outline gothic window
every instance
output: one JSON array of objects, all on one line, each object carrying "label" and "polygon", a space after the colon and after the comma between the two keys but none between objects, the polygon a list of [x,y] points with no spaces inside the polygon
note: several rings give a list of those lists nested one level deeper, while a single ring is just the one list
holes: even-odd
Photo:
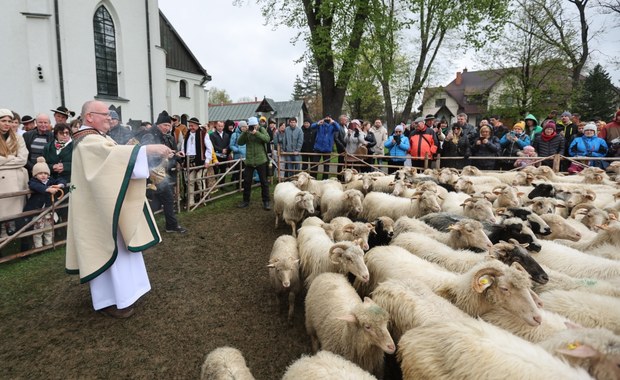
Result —
[{"label": "gothic window", "polygon": [[179,85],[179,96],[182,97],[187,97],[187,82],[184,80],[180,80]]},{"label": "gothic window", "polygon": [[116,53],[116,40],[114,23],[110,14],[103,5],[97,9],[93,18],[94,36],[96,66],[97,88],[98,95],[118,96],[118,83]]}]

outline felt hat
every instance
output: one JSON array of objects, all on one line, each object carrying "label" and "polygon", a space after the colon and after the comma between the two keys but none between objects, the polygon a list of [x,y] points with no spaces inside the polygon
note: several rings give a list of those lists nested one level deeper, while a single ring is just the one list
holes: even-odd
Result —
[{"label": "felt hat", "polygon": [[66,107],[62,106],[60,106],[55,109],[51,110],[51,111],[55,113],[59,113],[68,117],[73,117],[75,116],[75,112],[73,111],[69,111]]},{"label": "felt hat", "polygon": [[593,123],[587,123],[584,128],[584,132],[588,130],[590,130],[596,132],[597,130],[597,128],[595,124]]},{"label": "felt hat", "polygon": [[120,120],[118,113],[114,110],[110,110],[110,115],[111,119],[116,120]]},{"label": "felt hat", "polygon": [[424,120],[426,121],[430,120],[434,120],[435,118],[436,117],[432,114],[428,114],[428,116],[427,114]]},{"label": "felt hat", "polygon": [[254,126],[258,125],[258,119],[255,117],[250,117],[247,122],[249,126]]},{"label": "felt hat", "polygon": [[171,118],[171,120],[179,121],[180,119],[179,115],[172,115]]},{"label": "felt hat", "polygon": [[14,115],[12,111],[8,109],[0,109],[0,118],[7,116],[10,116],[12,119],[14,116]]},{"label": "felt hat", "polygon": [[413,124],[417,124],[421,122],[424,122],[425,120],[425,118],[420,116],[421,117],[416,118],[413,123]]},{"label": "felt hat", "polygon": [[198,118],[194,117],[193,117],[188,120],[188,123],[193,123],[199,125],[200,125],[200,122]]},{"label": "felt hat", "polygon": [[164,109],[158,116],[156,123],[156,125],[168,123],[169,125],[171,122],[171,118],[169,114]]},{"label": "felt hat", "polygon": [[32,116],[28,115],[24,115],[22,118],[21,123],[24,124],[24,125],[35,121],[35,120]]},{"label": "felt hat", "polygon": [[37,163],[33,166],[32,171],[32,175],[35,176],[40,173],[45,173],[50,174],[50,171],[44,157],[40,156],[41,157],[37,157]]}]

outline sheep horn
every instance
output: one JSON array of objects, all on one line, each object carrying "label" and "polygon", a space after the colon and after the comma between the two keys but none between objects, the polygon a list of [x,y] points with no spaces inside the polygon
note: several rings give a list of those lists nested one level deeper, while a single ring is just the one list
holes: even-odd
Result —
[{"label": "sheep horn", "polygon": [[589,211],[597,207],[593,206],[595,205],[585,203],[581,203],[577,205],[576,205],[571,212],[570,217],[573,219],[575,219],[577,214],[581,213],[578,211],[584,209],[588,211]]}]

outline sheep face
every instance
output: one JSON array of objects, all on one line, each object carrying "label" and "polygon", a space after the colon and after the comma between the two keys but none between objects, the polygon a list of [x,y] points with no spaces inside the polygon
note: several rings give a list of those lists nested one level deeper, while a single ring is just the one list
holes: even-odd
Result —
[{"label": "sheep face", "polygon": [[553,214],[544,214],[540,216],[551,227],[552,233],[548,235],[543,238],[547,240],[560,239],[565,239],[573,241],[579,241],[582,237],[581,233],[575,228],[568,223],[567,223],[565,219],[559,215]]},{"label": "sheep face", "polygon": [[358,174],[357,170],[353,169],[346,169],[341,172],[341,173],[343,177],[343,181],[344,183],[348,183],[352,181],[353,180],[355,175]]},{"label": "sheep face", "polygon": [[482,175],[482,173],[477,167],[470,165],[466,165],[462,170],[461,174],[465,176],[477,176]]},{"label": "sheep face", "polygon": [[423,193],[415,196],[418,200],[419,215],[424,215],[430,213],[439,212],[441,211],[441,207],[438,200],[437,194],[433,192],[429,191],[424,191]]},{"label": "sheep face", "polygon": [[516,218],[511,218],[502,222],[502,224],[498,224],[491,226],[488,236],[493,243],[497,243],[501,241],[510,241],[510,239],[514,239],[521,244],[528,244],[527,247],[529,251],[540,252],[542,246],[535,240],[535,236],[529,227],[525,226],[523,221]]},{"label": "sheep face", "polygon": [[291,285],[291,280],[296,277],[296,274],[299,270],[299,259],[293,259],[292,257],[288,257],[285,259],[276,259],[270,262],[267,266],[269,268],[270,276],[275,276],[276,279],[281,283],[283,288],[288,289]]},{"label": "sheep face", "polygon": [[568,193],[568,195],[565,199],[565,203],[568,208],[571,209],[576,206],[582,203],[590,203],[596,199],[596,194],[591,190],[587,190],[583,191],[579,190],[575,190]]},{"label": "sheep face", "polygon": [[369,250],[368,239],[371,232],[375,233],[374,226],[370,223],[364,223],[358,222],[345,225],[342,230],[344,233],[349,234],[350,238],[346,240],[348,240],[361,242],[361,248],[365,251]]},{"label": "sheep face", "polygon": [[383,231],[389,238],[393,237],[394,233],[394,220],[388,217],[382,216],[384,217],[379,217],[374,223],[374,227],[377,234],[381,231]]},{"label": "sheep face", "polygon": [[490,201],[482,198],[471,198],[463,203],[464,210],[463,211],[463,215],[470,218],[480,221],[487,221],[492,223],[496,223],[496,219],[493,213],[493,207]]},{"label": "sheep face", "polygon": [[551,214],[555,214],[555,210],[557,205],[557,201],[553,198],[537,197],[531,200],[530,206],[533,212],[538,215]]},{"label": "sheep face", "polygon": [[363,195],[360,191],[356,190],[348,190],[344,192],[345,196],[345,201],[348,205],[347,208],[350,215],[355,216],[360,214],[363,210],[363,204],[362,206],[363,199]]},{"label": "sheep face", "polygon": [[477,271],[473,278],[473,287],[474,291],[484,294],[485,298],[490,304],[498,306],[513,314],[518,316],[531,326],[539,326],[542,320],[539,308],[530,291],[531,284],[528,274],[519,263],[514,263],[509,267],[500,269],[499,271],[497,267],[483,268]]},{"label": "sheep face", "polygon": [[534,188],[528,195],[528,199],[533,199],[537,197],[544,197],[551,198],[555,197],[556,191],[553,185],[548,183],[537,183],[533,184]]},{"label": "sheep face", "polygon": [[550,280],[547,274],[543,269],[528,252],[528,251],[515,240],[514,239],[508,243],[503,241],[493,246],[492,254],[498,260],[509,266],[516,262],[524,268],[530,276],[533,281],[540,284],[545,284]]},{"label": "sheep face", "polygon": [[445,168],[441,170],[441,171],[438,179],[440,183],[452,184],[452,185],[456,183],[456,182],[459,178],[458,173],[456,173],[452,170],[449,168]]},{"label": "sheep face", "polygon": [[339,318],[353,324],[362,330],[367,340],[376,346],[382,349],[386,354],[393,354],[396,348],[393,340],[387,328],[389,318],[389,314],[382,308],[369,298],[365,297],[363,303],[356,305],[351,315],[344,316]]},{"label": "sheep face", "polygon": [[476,191],[473,182],[469,180],[463,178],[459,178],[454,185],[454,187],[455,191],[465,193],[470,195],[475,193]]},{"label": "sheep face", "polygon": [[503,217],[512,218],[518,218],[525,222],[530,226],[532,231],[536,234],[541,235],[548,235],[551,233],[551,229],[543,219],[537,214],[530,210],[526,208],[509,208],[500,212]]},{"label": "sheep face", "polygon": [[310,175],[305,172],[301,172],[297,174],[296,179],[293,183],[299,188],[302,189],[308,188],[307,187],[311,179]]},{"label": "sheep face", "polygon": [[314,197],[311,193],[303,191],[302,191],[295,196],[295,201],[299,208],[305,210],[310,214],[314,214]]},{"label": "sheep face", "polygon": [[483,230],[483,226],[480,222],[472,220],[462,220],[449,227],[450,233],[453,241],[457,242],[458,244],[456,248],[467,248],[477,250],[482,252],[490,250],[493,245]]},{"label": "sheep face", "polygon": [[521,201],[519,197],[519,194],[515,188],[511,186],[504,186],[500,187],[497,187],[491,191],[499,197],[496,199],[497,207],[518,207],[521,205]]},{"label": "sheep face", "polygon": [[514,180],[513,178],[512,184],[513,186],[517,186],[530,185],[535,178],[534,174],[530,172],[521,171],[516,174]]},{"label": "sheep face", "polygon": [[330,250],[329,254],[331,262],[339,266],[343,269],[342,273],[351,273],[364,283],[368,282],[369,278],[369,272],[364,260],[364,253],[358,244],[362,242],[357,241],[355,242],[343,242],[335,244]]}]

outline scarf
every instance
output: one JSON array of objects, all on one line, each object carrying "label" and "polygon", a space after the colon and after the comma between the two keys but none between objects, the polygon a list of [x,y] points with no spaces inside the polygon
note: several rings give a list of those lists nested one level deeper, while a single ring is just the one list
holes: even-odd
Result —
[{"label": "scarf", "polygon": [[557,132],[555,131],[550,135],[545,134],[544,131],[541,134],[541,139],[546,142],[548,142],[554,138],[557,134]]},{"label": "scarf", "polygon": [[66,144],[66,142],[62,141],[64,142],[56,141],[55,143],[55,147],[58,151],[59,150],[63,149]]}]

